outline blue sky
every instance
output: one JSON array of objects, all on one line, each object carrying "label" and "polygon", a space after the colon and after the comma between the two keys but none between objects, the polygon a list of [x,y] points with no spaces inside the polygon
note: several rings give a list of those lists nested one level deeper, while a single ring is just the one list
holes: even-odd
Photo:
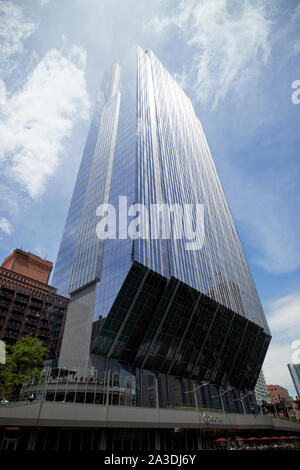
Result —
[{"label": "blue sky", "polygon": [[0,258],[1,262],[16,246],[55,261],[67,211],[93,108],[104,74],[132,43],[138,43],[154,52],[190,96],[203,127],[228,199],[273,335],[273,339],[264,366],[267,383],[277,383],[288,388],[291,394],[295,394],[286,365],[292,358],[292,342],[300,339],[300,165],[299,161],[300,135],[300,105],[292,102],[292,83],[300,78],[300,2],[279,0],[200,0],[196,1],[156,0],[0,0]]}]

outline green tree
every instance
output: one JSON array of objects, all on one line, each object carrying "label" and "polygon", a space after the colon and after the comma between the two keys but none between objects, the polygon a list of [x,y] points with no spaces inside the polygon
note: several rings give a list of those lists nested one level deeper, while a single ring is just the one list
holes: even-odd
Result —
[{"label": "green tree", "polygon": [[0,396],[9,399],[17,399],[24,382],[33,380],[37,381],[40,379],[43,363],[43,359],[47,350],[43,345],[43,343],[38,339],[28,335],[24,337],[17,343],[11,347],[7,346],[6,357],[6,362],[4,365],[0,365]]}]

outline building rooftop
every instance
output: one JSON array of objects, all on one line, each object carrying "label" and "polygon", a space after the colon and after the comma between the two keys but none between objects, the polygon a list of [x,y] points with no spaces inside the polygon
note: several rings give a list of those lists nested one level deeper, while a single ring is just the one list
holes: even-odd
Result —
[{"label": "building rooftop", "polygon": [[37,281],[48,284],[49,278],[53,267],[53,263],[47,260],[42,258],[35,254],[30,252],[26,252],[20,249],[16,249],[2,262],[2,267],[10,270],[16,273]]}]

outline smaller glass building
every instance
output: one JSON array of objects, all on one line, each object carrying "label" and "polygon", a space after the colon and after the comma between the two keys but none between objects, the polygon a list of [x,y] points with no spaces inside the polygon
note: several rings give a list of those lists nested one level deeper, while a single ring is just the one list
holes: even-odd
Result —
[{"label": "smaller glass building", "polygon": [[296,392],[298,398],[300,399],[300,363],[296,364],[292,364],[292,363],[287,365],[294,385]]}]

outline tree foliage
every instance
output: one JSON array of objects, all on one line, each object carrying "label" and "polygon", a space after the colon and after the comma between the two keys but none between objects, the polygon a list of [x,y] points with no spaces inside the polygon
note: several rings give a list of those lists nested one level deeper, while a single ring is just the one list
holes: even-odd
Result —
[{"label": "tree foliage", "polygon": [[38,381],[40,377],[43,363],[43,359],[47,350],[43,345],[43,343],[38,339],[28,335],[20,339],[20,341],[12,346],[6,346],[6,362],[4,365],[0,365],[0,396],[10,399],[17,399],[21,388],[24,382],[33,380]]}]

